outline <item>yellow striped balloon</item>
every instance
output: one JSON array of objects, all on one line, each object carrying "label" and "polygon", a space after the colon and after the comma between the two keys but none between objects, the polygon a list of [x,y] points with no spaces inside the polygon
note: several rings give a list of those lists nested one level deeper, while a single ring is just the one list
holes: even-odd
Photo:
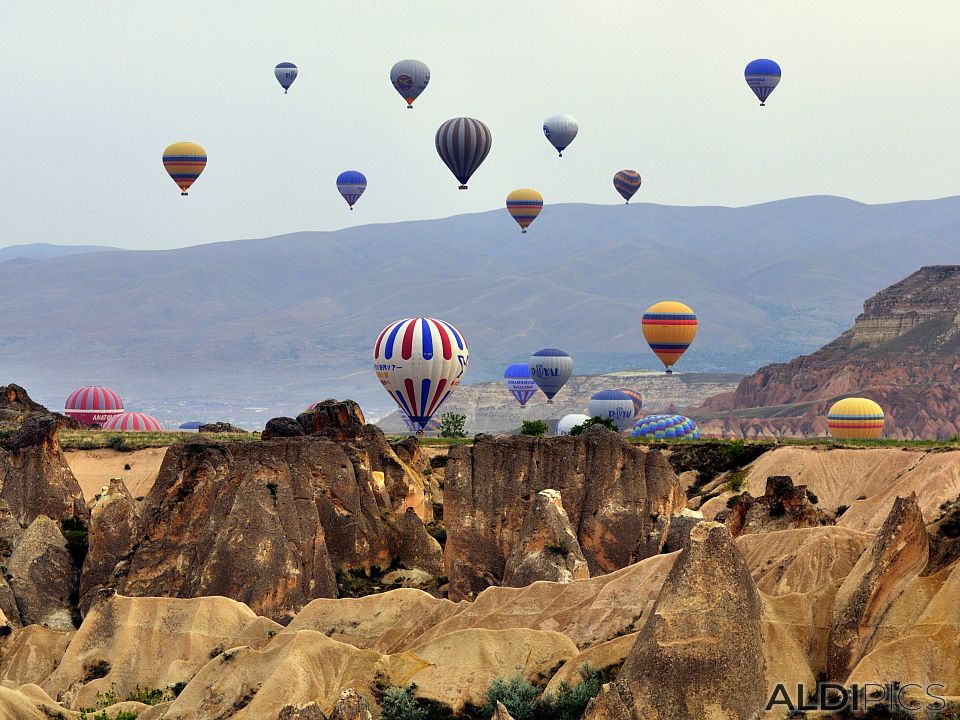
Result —
[{"label": "yellow striped balloon", "polygon": [[828,412],[827,418],[829,431],[833,437],[840,439],[871,439],[878,438],[882,434],[884,422],[884,414],[882,408],[875,402],[866,398],[852,397],[843,399],[833,404]]},{"label": "yellow striped balloon", "polygon": [[526,233],[526,229],[537,217],[543,207],[543,197],[538,191],[528,188],[513,190],[506,198],[506,209],[522,229],[522,233]]},{"label": "yellow striped balloon", "polygon": [[203,171],[207,161],[206,151],[200,145],[192,142],[177,142],[168,146],[163,153],[163,164],[165,169],[181,190],[181,195],[186,196],[187,191]]},{"label": "yellow striped balloon", "polygon": [[668,374],[672,372],[671,368],[680,358],[695,338],[698,327],[697,317],[692,309],[683,303],[672,301],[663,301],[655,304],[648,308],[642,317],[642,328],[643,334],[651,348],[665,366]]}]

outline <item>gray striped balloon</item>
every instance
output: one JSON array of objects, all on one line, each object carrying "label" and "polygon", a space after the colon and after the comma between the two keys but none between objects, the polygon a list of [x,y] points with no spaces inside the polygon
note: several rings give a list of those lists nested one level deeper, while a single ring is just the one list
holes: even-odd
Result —
[{"label": "gray striped balloon", "polygon": [[441,125],[436,133],[435,142],[438,154],[460,183],[459,189],[463,190],[467,189],[467,182],[488,155],[492,142],[490,129],[482,122],[472,118],[460,117],[448,120]]}]

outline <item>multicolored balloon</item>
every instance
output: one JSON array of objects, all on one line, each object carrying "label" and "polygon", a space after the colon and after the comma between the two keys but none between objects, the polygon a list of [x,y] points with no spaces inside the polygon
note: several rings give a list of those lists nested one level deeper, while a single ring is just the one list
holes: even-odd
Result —
[{"label": "multicolored balloon", "polygon": [[136,412],[123,412],[125,413],[113,416],[102,425],[103,430],[131,432],[163,432],[162,424],[155,418],[147,414]]},{"label": "multicolored balloon", "polygon": [[874,439],[881,436],[884,424],[884,414],[880,405],[870,399],[857,397],[843,399],[835,403],[830,407],[827,417],[829,431],[833,437],[840,439]]},{"label": "multicolored balloon", "polygon": [[374,370],[381,383],[398,406],[422,432],[434,414],[461,382],[467,370],[469,355],[466,339],[450,323],[432,318],[418,317],[400,320],[389,324],[379,335],[374,348]]},{"label": "multicolored balloon", "polygon": [[548,404],[553,404],[553,398],[560,390],[572,374],[573,364],[572,358],[564,351],[551,348],[536,351],[531,357],[528,365],[530,373],[537,385],[548,398]]},{"label": "multicolored balloon", "polygon": [[576,426],[591,419],[590,416],[582,414],[569,414],[560,419],[557,426],[557,435],[563,436],[565,435],[569,435],[571,429]]},{"label": "multicolored balloon", "polygon": [[579,130],[579,125],[575,118],[568,114],[561,114],[549,117],[543,122],[543,131],[545,136],[552,145],[557,149],[559,157],[563,157],[562,152],[573,142]]},{"label": "multicolored balloon", "polygon": [[406,100],[408,109],[412,109],[413,103],[426,88],[430,79],[430,71],[426,64],[420,61],[412,59],[406,59],[395,63],[391,69],[390,76],[391,82],[399,94]]},{"label": "multicolored balloon", "polygon": [[621,170],[614,175],[613,183],[615,188],[625,200],[627,204],[641,186],[642,182],[641,176],[636,172],[632,170]]},{"label": "multicolored balloon", "polygon": [[[409,432],[416,432],[420,429],[401,408],[399,412],[400,417]],[[436,418],[431,418],[423,430],[427,432],[440,432],[440,424]]]},{"label": "multicolored balloon", "polygon": [[168,146],[164,151],[162,160],[164,167],[170,176],[180,188],[182,197],[188,195],[188,190],[203,171],[207,162],[206,150],[198,144],[191,142],[177,142]]},{"label": "multicolored balloon", "polygon": [[337,178],[336,182],[338,190],[348,204],[351,211],[354,205],[364,192],[367,186],[367,179],[360,171],[348,170],[340,174]]},{"label": "multicolored balloon", "polygon": [[283,88],[286,95],[298,75],[298,69],[296,65],[290,62],[282,62],[275,66],[275,77]]},{"label": "multicolored balloon", "polygon": [[612,420],[621,431],[629,428],[633,423],[635,415],[634,399],[620,390],[605,390],[592,395],[588,405],[588,412],[591,417],[597,417]]},{"label": "multicolored balloon", "polygon": [[521,232],[525,234],[527,228],[538,216],[543,206],[543,196],[537,191],[529,188],[513,190],[506,198],[506,207],[509,213],[521,228]]},{"label": "multicolored balloon", "polygon": [[627,395],[632,399],[634,407],[634,418],[638,418],[641,417],[643,401],[641,393],[635,390],[627,388],[618,388],[617,390]]},{"label": "multicolored balloon", "polygon": [[504,372],[504,379],[507,387],[519,403],[521,407],[525,407],[527,402],[534,396],[537,391],[537,385],[531,376],[528,364],[522,363],[508,365]]},{"label": "multicolored balloon", "polygon": [[488,127],[481,121],[466,117],[458,117],[444,122],[437,131],[435,138],[435,144],[438,154],[460,183],[459,189],[466,190],[468,181],[489,154],[492,142],[492,136]]},{"label": "multicolored balloon", "polygon": [[682,303],[674,301],[665,301],[654,304],[647,309],[642,318],[642,332],[648,344],[665,366],[667,374],[672,373],[671,367],[677,362],[695,338],[698,327],[697,317],[691,308]]},{"label": "multicolored balloon", "polygon": [[760,106],[765,106],[765,101],[777,86],[781,78],[781,68],[775,61],[767,59],[756,59],[747,64],[744,74],[746,82],[760,101]]},{"label": "multicolored balloon", "polygon": [[684,416],[676,415],[651,415],[643,418],[635,424],[630,434],[631,438],[654,439],[658,440],[667,439],[680,439],[691,440],[700,438],[700,433],[694,421]]}]

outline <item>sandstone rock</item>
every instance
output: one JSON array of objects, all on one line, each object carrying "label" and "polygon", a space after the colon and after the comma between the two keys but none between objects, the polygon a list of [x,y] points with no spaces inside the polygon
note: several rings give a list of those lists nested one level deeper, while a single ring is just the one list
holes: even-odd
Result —
[{"label": "sandstone rock", "polygon": [[297,421],[308,435],[320,435],[338,442],[361,439],[363,432],[363,428],[366,422],[361,409],[357,403],[351,400],[341,402],[333,399],[327,399],[315,405],[314,408],[299,415]]},{"label": "sandstone rock", "polygon": [[410,507],[425,524],[433,521],[433,506],[440,498],[439,489],[422,474],[423,459],[413,452],[410,463],[401,459],[379,428],[371,425],[363,426],[361,445],[366,449],[365,457],[360,461],[367,463],[376,480],[382,482],[389,496],[392,500],[393,510],[398,514]]},{"label": "sandstone rock", "polygon": [[[16,598],[5,577],[0,574],[0,637],[9,635],[12,630],[21,626],[19,610],[17,605]],[[5,558],[4,563],[8,562]]]},{"label": "sandstone rock", "polygon": [[111,584],[119,563],[127,561],[143,533],[142,524],[136,508],[136,503],[121,479],[113,478],[109,485],[97,498],[91,510],[88,537],[88,550],[84,563],[80,583],[80,609],[85,612],[92,602],[94,593]]},{"label": "sandstone rock", "polygon": [[592,574],[610,572],[651,554],[650,535],[663,536],[661,524],[687,504],[675,474],[660,453],[629,444],[614,433],[601,429],[575,437],[535,438],[521,436],[499,437],[478,436],[473,445],[450,448],[444,488],[444,518],[447,531],[445,559],[451,599],[474,597],[487,586],[502,582],[506,560],[519,542],[526,512],[540,490],[551,488],[561,491],[562,503]]},{"label": "sandstone rock", "polygon": [[327,717],[316,702],[310,702],[303,705],[288,705],[282,708],[277,716],[277,720],[327,720]]},{"label": "sandstone rock", "polygon": [[688,543],[690,530],[705,519],[702,512],[691,510],[684,508],[670,518],[666,541],[663,545],[662,552],[666,553],[679,551]]},{"label": "sandstone rock", "polygon": [[299,437],[306,435],[304,429],[297,421],[292,418],[284,417],[279,417],[268,420],[261,434],[261,440],[272,440],[280,438]]},{"label": "sandstone rock", "polygon": [[851,572],[844,580],[836,596],[832,624],[830,630],[827,669],[828,677],[842,682],[856,664],[870,648],[887,611],[909,581],[923,570],[928,561],[928,540],[922,516],[915,495],[905,498],[899,497],[870,549],[864,553]]},{"label": "sandstone rock", "polygon": [[537,581],[569,582],[589,577],[589,570],[577,539],[562,504],[561,494],[557,490],[548,489],[538,492],[528,511],[521,530],[519,543],[507,559],[502,584],[507,586],[522,587]]},{"label": "sandstone rock", "polygon": [[724,526],[704,521],[691,530],[688,546],[680,554],[660,592],[655,606],[615,682],[608,684],[589,705],[585,717],[591,720],[602,718],[641,718],[645,720],[744,719],[758,717],[766,700],[763,648],[761,641],[761,598],[743,559]]},{"label": "sandstone rock", "polygon": [[15,720],[49,720],[53,718],[66,717],[59,706],[34,685],[25,685],[15,689],[0,686],[0,717]]},{"label": "sandstone rock", "polygon": [[493,720],[513,720],[506,707],[498,700],[496,704],[495,710],[493,716]]},{"label": "sandstone rock", "polygon": [[412,570],[419,570],[439,578],[444,573],[443,552],[439,543],[427,531],[423,523],[411,507],[402,513],[389,517],[387,521],[393,536],[392,541],[397,560],[405,568]]},{"label": "sandstone rock", "polygon": [[230,423],[221,421],[212,423],[202,424],[198,427],[198,433],[211,434],[229,433],[234,434],[238,434],[247,433],[247,431],[241,428],[235,426]]},{"label": "sandstone rock", "polygon": [[956,502],[945,504],[943,514],[934,522],[928,525],[927,529],[930,542],[930,555],[928,567],[924,570],[924,574],[932,574],[956,562],[960,557],[960,498]]},{"label": "sandstone rock", "polygon": [[383,575],[382,581],[385,586],[397,586],[405,588],[427,588],[436,585],[437,577],[427,572],[420,570],[411,570],[402,569],[392,571]]},{"label": "sandstone rock", "polygon": [[0,685],[13,686],[42,683],[57,667],[74,633],[55,631],[40,625],[30,625],[16,631],[5,640],[0,651]]},{"label": "sandstone rock", "polygon": [[24,625],[35,623],[57,630],[72,630],[71,599],[77,588],[77,571],[58,523],[44,516],[38,516],[19,539],[8,562],[9,582],[19,609],[21,621]]},{"label": "sandstone rock", "polygon": [[738,496],[725,522],[732,535],[736,537],[742,534],[770,532],[795,527],[814,527],[820,525],[833,524],[834,520],[811,502],[806,485],[794,486],[792,478],[788,476],[772,476],[767,478],[764,495],[756,499],[746,492]]},{"label": "sandstone rock", "polygon": [[369,702],[352,688],[345,689],[333,709],[330,716],[330,720],[372,720],[372,715],[369,709]]}]

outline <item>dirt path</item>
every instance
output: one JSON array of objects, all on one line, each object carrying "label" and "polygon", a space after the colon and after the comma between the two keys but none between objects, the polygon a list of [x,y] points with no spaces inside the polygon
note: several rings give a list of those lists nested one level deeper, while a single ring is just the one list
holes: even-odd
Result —
[{"label": "dirt path", "polygon": [[150,448],[131,452],[122,452],[111,449],[81,450],[64,452],[66,459],[83,492],[85,500],[89,500],[96,496],[102,486],[108,485],[111,478],[121,477],[134,498],[146,495],[154,484],[161,464],[168,448]]}]

